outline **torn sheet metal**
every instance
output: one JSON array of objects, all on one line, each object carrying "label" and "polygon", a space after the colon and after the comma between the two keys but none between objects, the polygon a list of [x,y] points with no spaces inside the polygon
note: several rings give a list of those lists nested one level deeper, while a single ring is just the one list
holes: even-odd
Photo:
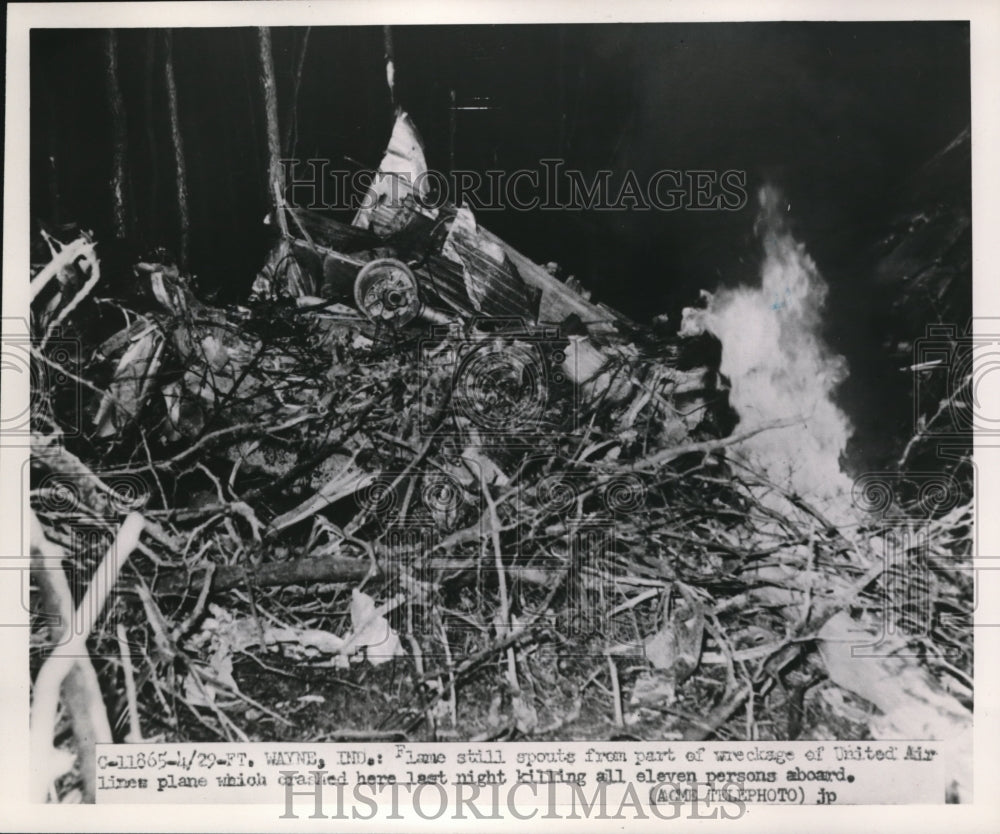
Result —
[{"label": "torn sheet metal", "polygon": [[426,158],[418,131],[407,113],[399,109],[388,147],[371,184],[364,196],[362,206],[351,224],[358,228],[371,230],[380,237],[390,237],[407,228],[416,217],[422,216],[434,221],[438,214],[438,209],[428,206],[429,191]]},{"label": "torn sheet metal", "polygon": [[537,315],[531,292],[507,256],[502,246],[484,235],[470,209],[464,206],[455,213],[441,250],[442,256],[461,266],[466,294],[476,312],[491,316],[517,317],[533,322]]},{"label": "torn sheet metal", "polygon": [[304,275],[323,287],[323,295],[349,296],[348,286],[364,263],[378,258],[395,257],[407,263],[417,278],[425,306],[458,315],[517,318],[527,324],[546,323],[560,325],[574,315],[591,336],[621,338],[629,323],[617,312],[591,301],[477,223],[468,206],[431,208],[426,159],[421,138],[407,112],[399,110],[384,158],[350,227],[301,209],[292,210],[289,227],[293,236],[293,251]]}]

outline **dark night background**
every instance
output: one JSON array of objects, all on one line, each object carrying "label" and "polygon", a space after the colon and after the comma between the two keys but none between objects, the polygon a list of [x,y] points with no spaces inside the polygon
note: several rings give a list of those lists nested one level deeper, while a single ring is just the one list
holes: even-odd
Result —
[{"label": "dark night background", "polygon": [[[864,463],[876,463],[879,436],[904,431],[908,414],[889,402],[910,386],[883,343],[914,336],[899,321],[897,280],[876,280],[885,256],[877,247],[904,214],[943,203],[969,213],[969,155],[929,171],[923,166],[970,124],[968,27],[966,23],[690,24],[394,27],[397,97],[423,134],[430,167],[447,171],[451,147],[458,168],[538,168],[540,158],[561,157],[569,168],[634,170],[643,182],[655,169],[745,169],[752,202],[741,211],[484,212],[479,221],[539,262],[557,260],[600,299],[641,320],[666,311],[674,322],[700,289],[755,281],[760,256],[753,232],[756,187],[770,181],[786,194],[792,226],[831,285],[826,338],[849,361],[852,376],[841,392],[844,406],[858,427],[855,452]],[[243,298],[268,248],[264,121],[253,29],[180,29],[174,31],[174,61],[188,170],[193,271],[224,300]],[[32,219],[79,223],[109,241],[111,146],[100,31],[34,30],[31,55]],[[295,156],[327,158],[338,168],[346,156],[375,167],[385,147],[393,120],[385,82],[381,28],[315,28],[311,32],[299,96]],[[144,30],[121,30],[119,71],[128,124],[129,168],[137,235],[123,245],[133,251],[177,241],[173,172],[159,36]],[[301,29],[273,31],[280,115],[285,121]],[[459,104],[487,97],[492,110],[458,112],[451,146],[450,91]],[[966,276],[946,314],[971,313],[971,280]],[[910,330],[944,314],[924,306],[908,313]]]}]

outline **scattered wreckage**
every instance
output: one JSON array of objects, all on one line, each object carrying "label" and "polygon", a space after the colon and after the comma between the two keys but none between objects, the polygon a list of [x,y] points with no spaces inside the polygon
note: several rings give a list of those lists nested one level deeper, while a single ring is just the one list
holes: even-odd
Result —
[{"label": "scattered wreckage", "polygon": [[[782,711],[783,694],[766,683],[786,676],[823,627],[822,647],[840,645],[853,620],[837,612],[868,585],[855,586],[862,552],[796,496],[786,517],[759,503],[718,452],[739,439],[714,336],[688,331],[668,339],[590,298],[482,227],[467,206],[435,205],[420,188],[426,166],[420,140],[407,114],[399,112],[381,171],[350,225],[280,202],[267,222],[280,233],[245,307],[221,308],[200,301],[179,269],[158,259],[137,264],[127,299],[95,298],[100,269],[92,241],[47,242],[52,259],[32,274],[33,324],[42,337],[31,354],[43,372],[33,400],[32,500],[38,538],[81,561],[73,519],[111,531],[141,511],[148,545],[134,539],[121,557],[136,563],[135,590],[156,651],[145,659],[144,680],[156,681],[182,657],[184,700],[202,723],[215,714],[222,737],[239,737],[219,700],[243,696],[232,670],[234,654],[266,649],[303,663],[342,669],[412,657],[417,707],[400,703],[381,725],[405,736],[420,725],[431,739],[458,732],[458,682],[499,654],[508,656],[503,688],[509,727],[487,727],[490,738],[553,733],[580,713],[580,693],[532,697],[530,665],[518,648],[542,634],[591,653],[612,675],[616,726],[623,724],[615,656],[640,654],[649,667],[631,685],[631,706],[703,708],[701,688],[683,686],[693,676],[722,692],[709,715],[678,730],[684,738],[706,738],[732,719],[756,687]],[[944,727],[899,730],[936,738],[967,729],[965,708],[915,671],[905,715],[941,715]],[[850,663],[841,670],[841,684],[880,704],[882,665],[860,676]],[[821,566],[830,606],[800,585]],[[76,348],[56,355],[63,327],[76,322]],[[737,681],[734,670],[758,659],[758,677]],[[78,381],[72,404],[51,378]],[[237,594],[229,611],[211,601],[227,590]],[[116,647],[122,636],[103,630],[92,639]],[[499,701],[490,707],[490,724],[502,723]],[[65,594],[49,607],[71,611]],[[780,552],[778,567],[759,561]]]},{"label": "scattered wreckage", "polygon": [[[91,385],[80,432],[109,452],[102,474],[148,500],[155,495],[168,522],[211,518],[214,513],[246,520],[263,553],[285,553],[278,563],[260,556],[251,578],[241,566],[216,565],[204,585],[219,590],[246,582],[281,585],[312,581],[356,581],[367,575],[399,572],[386,541],[390,530],[420,517],[431,525],[431,569],[454,569],[468,563],[450,558],[452,546],[482,538],[475,531],[490,523],[482,495],[495,488],[519,494],[521,510],[550,493],[564,497],[579,488],[575,512],[593,516],[588,495],[644,490],[638,471],[661,468],[688,455],[701,462],[736,425],[725,381],[718,372],[719,346],[707,333],[667,340],[590,298],[482,227],[467,206],[428,207],[427,192],[412,189],[426,169],[421,143],[408,116],[400,111],[380,170],[398,176],[377,178],[351,225],[282,204],[265,222],[282,231],[252,289],[249,307],[217,308],[198,300],[186,276],[170,263],[139,262],[128,297],[109,313],[103,300],[85,299],[114,334],[98,342],[87,358],[100,383]],[[50,330],[67,317],[57,299],[77,292],[89,269],[91,288],[100,269],[91,243],[84,241],[86,256],[47,237],[54,260],[33,281],[41,326]],[[228,465],[228,487],[213,501],[191,500],[191,470],[199,467],[209,479]],[[36,437],[35,468],[65,472],[67,450]],[[190,570],[166,571],[156,580],[158,593],[185,593],[197,587]],[[124,438],[138,436],[158,460],[111,463]],[[520,548],[530,557],[538,546],[528,543]],[[550,532],[567,521],[549,519]]]}]

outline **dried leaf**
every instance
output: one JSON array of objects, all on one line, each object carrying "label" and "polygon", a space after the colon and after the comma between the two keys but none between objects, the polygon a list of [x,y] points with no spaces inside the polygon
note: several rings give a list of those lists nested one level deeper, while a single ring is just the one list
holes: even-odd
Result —
[{"label": "dried leaf", "polygon": [[630,700],[630,706],[668,706],[676,701],[676,682],[672,674],[658,672],[643,672],[635,682]]},{"label": "dried leaf", "polygon": [[692,601],[684,600],[673,607],[666,621],[658,632],[647,639],[644,646],[647,659],[657,669],[670,672],[679,683],[687,678],[697,667],[701,653],[704,630],[704,614],[700,606]]},{"label": "dried leaf", "polygon": [[512,711],[516,729],[521,733],[526,735],[531,733],[538,725],[538,716],[530,698],[521,693],[512,698]]},{"label": "dried leaf", "polygon": [[98,436],[106,437],[116,433],[129,421],[138,415],[148,390],[152,378],[157,372],[164,339],[158,328],[152,324],[136,336],[120,360],[109,388],[102,401],[94,420]]},{"label": "dried leaf", "polygon": [[391,627],[388,621],[376,607],[374,598],[354,588],[350,608],[353,631],[345,640],[345,646],[341,651],[342,655],[349,648],[355,651],[365,648],[367,659],[374,665],[380,665],[404,653],[399,637]]}]

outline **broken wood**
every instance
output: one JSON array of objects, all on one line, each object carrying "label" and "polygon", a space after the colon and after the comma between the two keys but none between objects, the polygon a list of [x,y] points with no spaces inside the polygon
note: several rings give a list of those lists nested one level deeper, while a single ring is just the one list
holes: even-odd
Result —
[{"label": "broken wood", "polygon": [[[61,690],[68,677],[73,675],[69,687],[73,700],[73,713],[80,722],[79,730],[74,727],[79,743],[78,755],[93,758],[94,744],[112,742],[111,732],[100,691],[87,648],[87,641],[126,561],[138,544],[145,523],[141,515],[132,512],[124,521],[93,576],[79,605],[71,618],[60,623],[63,639],[54,646],[35,678],[31,715],[31,794],[34,801],[45,802],[55,780],[69,770],[63,757],[54,747],[57,712]],[[48,569],[62,570],[62,550],[49,542],[36,516],[32,515],[32,543],[33,571]],[[51,594],[47,606],[61,617],[67,612],[68,583],[51,576],[40,586]],[[92,777],[84,792],[92,795],[96,788],[90,763],[81,765]]]},{"label": "broken wood", "polygon": [[[298,555],[282,561],[263,562],[254,566],[240,565],[215,566],[211,571],[184,569],[161,574],[156,583],[155,590],[158,595],[174,596],[205,593],[204,580],[209,579],[209,594],[245,587],[272,587],[326,583],[356,585],[367,578],[384,579],[389,575],[398,576],[406,567],[384,557],[382,565],[365,559],[342,556]],[[475,559],[429,558],[421,570],[437,576],[458,573],[476,568]],[[307,553],[304,548],[290,548],[291,552],[297,554]],[[391,556],[380,547],[375,549],[383,557]]]},{"label": "broken wood", "polygon": [[[306,557],[285,562],[264,563],[253,567],[236,565],[216,567],[210,574],[210,592],[214,593],[246,586],[264,587],[322,583],[340,583],[357,584],[372,572],[371,563],[352,558],[323,556],[325,557]],[[195,575],[178,571],[162,577],[156,582],[155,591],[161,595],[178,595],[201,592],[203,583]]]}]

